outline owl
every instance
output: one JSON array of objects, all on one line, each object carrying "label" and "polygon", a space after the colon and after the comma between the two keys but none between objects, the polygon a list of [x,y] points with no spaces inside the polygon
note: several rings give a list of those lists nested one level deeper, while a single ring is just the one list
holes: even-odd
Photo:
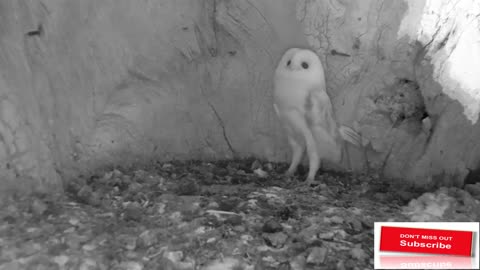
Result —
[{"label": "owl", "polygon": [[292,48],[286,51],[279,62],[274,75],[274,109],[285,130],[292,153],[291,162],[286,174],[293,175],[302,159],[306,149],[309,162],[309,169],[306,182],[312,184],[322,161],[327,160],[338,164],[340,162],[345,141],[358,146],[361,146],[361,138],[359,134],[349,127],[343,126],[338,126],[334,116],[331,101],[327,93],[323,66],[317,54],[308,49]]}]

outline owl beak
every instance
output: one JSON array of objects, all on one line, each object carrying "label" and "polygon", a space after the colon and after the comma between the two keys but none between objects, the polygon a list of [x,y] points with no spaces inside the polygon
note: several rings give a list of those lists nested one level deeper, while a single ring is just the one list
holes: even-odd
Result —
[{"label": "owl beak", "polygon": [[288,65],[287,64],[286,69],[293,71],[297,69],[292,66],[294,65]]}]

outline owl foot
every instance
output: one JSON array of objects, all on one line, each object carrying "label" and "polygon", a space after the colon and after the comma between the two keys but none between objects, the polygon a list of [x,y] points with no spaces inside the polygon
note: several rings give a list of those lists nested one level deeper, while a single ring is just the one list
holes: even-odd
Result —
[{"label": "owl foot", "polygon": [[314,178],[310,177],[307,177],[305,181],[302,183],[307,186],[318,185],[318,183],[316,183]]},{"label": "owl foot", "polygon": [[285,176],[289,177],[293,177],[295,173],[295,171],[288,170],[285,172]]}]

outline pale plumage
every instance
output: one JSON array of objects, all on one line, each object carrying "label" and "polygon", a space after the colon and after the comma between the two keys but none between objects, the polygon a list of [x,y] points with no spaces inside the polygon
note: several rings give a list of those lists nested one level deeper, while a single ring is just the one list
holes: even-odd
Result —
[{"label": "pale plumage", "polygon": [[324,72],[322,64],[318,56],[312,51],[307,49],[291,48],[285,52],[277,66],[274,77],[274,109],[287,132],[288,141],[292,150],[292,160],[286,174],[294,174],[302,158],[306,148],[309,161],[309,169],[307,181],[312,183],[323,159],[336,163],[340,162],[342,153],[343,140],[358,146],[362,145],[360,135],[351,128],[344,126],[338,127],[334,117],[331,101],[326,91]]}]

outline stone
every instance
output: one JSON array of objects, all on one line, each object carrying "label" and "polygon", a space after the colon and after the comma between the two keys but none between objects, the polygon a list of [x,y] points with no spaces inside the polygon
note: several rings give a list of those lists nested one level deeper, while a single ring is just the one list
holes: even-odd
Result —
[{"label": "stone", "polygon": [[362,246],[355,246],[350,252],[350,256],[351,254],[352,258],[360,261],[366,260],[369,256],[367,254],[361,247]]},{"label": "stone", "polygon": [[144,268],[142,264],[138,262],[132,261],[127,261],[119,264],[115,269],[118,270],[143,270]]},{"label": "stone", "polygon": [[44,214],[48,209],[48,205],[44,202],[41,200],[37,198],[35,198],[32,203],[32,211],[34,214],[39,216]]},{"label": "stone", "polygon": [[84,258],[78,268],[80,270],[100,270],[100,269],[97,263],[94,259],[89,258]]},{"label": "stone", "polygon": [[308,256],[307,257],[306,262],[309,264],[319,265],[323,263],[325,261],[328,251],[328,249],[324,247],[313,247]]},{"label": "stone", "polygon": [[255,175],[256,175],[261,178],[264,178],[268,177],[268,173],[260,168],[254,170]]},{"label": "stone", "polygon": [[480,198],[480,183],[475,183],[477,184],[469,184],[465,185],[465,190],[469,192],[473,197]]},{"label": "stone", "polygon": [[141,207],[137,202],[132,203],[128,204],[124,211],[124,216],[125,220],[127,220],[140,221],[142,218],[143,209]]},{"label": "stone", "polygon": [[262,231],[268,233],[273,233],[278,232],[283,230],[283,228],[281,224],[277,221],[273,219],[271,219],[264,223],[264,224],[262,228]]},{"label": "stone", "polygon": [[264,233],[263,236],[264,240],[266,241],[267,245],[271,246],[275,248],[282,248],[285,244],[289,236],[282,232],[278,232],[276,233]]},{"label": "stone", "polygon": [[157,243],[158,242],[157,233],[154,231],[150,230],[146,230],[140,234],[137,241],[139,246],[145,247],[149,247]]},{"label": "stone", "polygon": [[235,258],[227,257],[220,260],[216,260],[207,265],[204,269],[207,270],[215,270],[234,269],[244,269],[242,266],[241,261]]}]

